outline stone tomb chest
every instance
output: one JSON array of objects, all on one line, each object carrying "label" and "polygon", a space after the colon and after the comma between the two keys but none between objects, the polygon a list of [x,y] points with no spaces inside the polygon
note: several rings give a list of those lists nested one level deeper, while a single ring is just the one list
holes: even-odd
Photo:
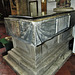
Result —
[{"label": "stone tomb chest", "polygon": [[71,51],[68,48],[68,44],[70,39],[72,39],[72,27],[70,25],[70,13],[60,13],[62,14],[57,14],[53,15],[34,18],[25,16],[26,17],[18,16],[13,16],[13,17],[11,16],[7,18],[5,18],[5,23],[7,31],[8,34],[12,36],[13,40],[13,42],[14,48],[8,52],[8,55],[4,56],[4,59],[12,66],[15,71],[17,71],[18,74],[23,75],[54,75],[57,71],[69,57],[71,55]]}]

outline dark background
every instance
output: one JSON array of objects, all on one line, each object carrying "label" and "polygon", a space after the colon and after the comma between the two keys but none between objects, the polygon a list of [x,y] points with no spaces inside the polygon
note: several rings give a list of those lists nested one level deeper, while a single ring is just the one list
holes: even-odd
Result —
[{"label": "dark background", "polygon": [[0,13],[3,14],[1,18],[6,17],[9,15],[10,15],[11,11],[10,8],[10,4],[9,0],[0,0]]}]

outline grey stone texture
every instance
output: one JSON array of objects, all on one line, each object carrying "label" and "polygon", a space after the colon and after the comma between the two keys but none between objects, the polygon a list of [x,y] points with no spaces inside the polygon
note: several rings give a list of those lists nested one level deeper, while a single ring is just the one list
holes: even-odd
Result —
[{"label": "grey stone texture", "polygon": [[[26,75],[26,74],[27,73],[27,75],[48,75],[50,74],[51,75],[55,74],[62,65],[67,59],[71,54],[71,52],[68,48],[69,41],[72,37],[72,29],[67,30],[66,32],[62,33],[59,35],[55,37],[50,40],[49,40],[42,44],[36,47],[32,46],[31,45],[24,42],[15,38],[14,36],[13,39],[13,43],[16,43],[12,45],[14,45],[14,48],[10,51],[9,51],[7,56],[4,57],[4,58],[9,64],[13,64],[10,62],[13,61],[15,63],[22,69],[26,72],[25,74],[23,75]],[[16,70],[14,67],[15,66],[17,65],[11,66]]]},{"label": "grey stone texture", "polygon": [[[72,36],[72,27],[69,27],[69,25],[70,15],[68,14],[64,15],[66,14],[60,14],[62,15],[55,16],[44,18],[38,19],[33,21],[23,20],[24,19],[7,18],[5,23],[6,23],[7,32],[12,35],[13,42],[14,48],[9,51],[8,50],[8,55],[4,56],[4,58],[11,66],[19,75],[53,75],[58,71],[60,67],[64,64],[71,54],[72,53],[70,49],[69,51],[68,45],[69,47],[69,39],[70,41],[73,37]],[[21,27],[20,33],[21,32],[20,34],[19,31],[16,30],[19,29],[19,24]],[[28,42],[32,41],[31,40],[31,38],[33,39],[34,43],[34,44]],[[25,33],[22,35],[26,38],[23,39],[21,38],[22,34],[21,33]],[[51,33],[51,31],[54,31],[55,33],[52,32],[52,36]],[[36,44],[37,41],[38,44]],[[65,19],[66,17],[66,21]],[[64,21],[64,25],[63,24]],[[63,26],[61,26],[62,24]],[[15,27],[16,25],[16,29]],[[36,45],[34,45],[35,43]],[[52,24],[54,25],[51,25]],[[15,35],[17,36],[14,36]]]}]

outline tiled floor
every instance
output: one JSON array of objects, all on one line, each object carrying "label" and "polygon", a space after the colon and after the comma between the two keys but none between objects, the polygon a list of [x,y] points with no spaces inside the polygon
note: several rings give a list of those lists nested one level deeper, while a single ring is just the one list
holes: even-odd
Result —
[{"label": "tiled floor", "polygon": [[57,75],[75,75],[75,55],[72,55],[69,59],[62,67],[56,74]]}]

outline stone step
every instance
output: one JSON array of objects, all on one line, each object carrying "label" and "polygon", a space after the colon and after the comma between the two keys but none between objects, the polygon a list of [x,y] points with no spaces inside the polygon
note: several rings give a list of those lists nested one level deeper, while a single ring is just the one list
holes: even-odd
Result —
[{"label": "stone step", "polygon": [[[63,48],[63,49],[58,51],[55,55],[52,56],[51,58],[48,58],[49,59],[41,64],[40,67],[37,68],[37,71],[39,75],[41,75],[43,72],[46,71],[47,69],[52,66],[53,62],[55,62],[58,59],[59,56],[62,56],[63,54],[66,50],[64,48],[67,48],[65,47]],[[18,63],[22,68],[26,68],[26,67],[31,71],[34,73],[36,72],[35,70],[36,70],[36,69],[34,70],[34,69],[31,68],[29,65],[22,60],[22,58],[14,53],[14,52],[11,51],[8,52],[9,57],[10,56],[10,58],[12,58],[13,60],[16,61],[16,63]],[[66,45],[65,45],[66,46]],[[33,75],[34,75],[34,74]]]},{"label": "stone step", "polygon": [[[15,61],[20,67],[23,68],[26,72],[29,73],[29,75],[31,74],[31,75],[36,75],[32,73],[35,73],[35,69],[32,68],[32,67],[29,66],[26,62],[23,61],[23,59],[21,57],[17,55],[13,51],[10,51],[8,52],[8,55],[13,61]],[[29,72],[30,72],[30,73]]]},{"label": "stone step", "polygon": [[[62,44],[59,48],[59,45],[58,47],[56,46],[49,55],[48,53],[47,55],[48,56],[43,59],[42,58],[42,62],[40,58],[40,61],[37,66],[41,66],[42,63],[47,61],[47,60],[51,58],[49,57],[51,57],[56,54],[56,53],[60,51],[61,50],[59,49],[64,49],[66,47],[67,49],[67,44],[65,43],[64,45]],[[64,48],[61,46],[63,45],[64,47]]]},{"label": "stone step", "polygon": [[[30,58],[29,60],[24,56],[23,55],[21,52],[22,51],[18,48],[15,48],[11,50],[14,52],[19,56],[21,56],[22,59],[26,61],[24,62],[30,63],[28,64],[35,67],[33,68],[37,67],[33,65],[35,65],[35,61],[34,63]],[[47,58],[43,58],[45,59],[40,62],[38,63],[42,64],[44,62],[53,55],[58,51],[58,48],[55,47],[56,49],[50,53],[48,57]],[[40,66],[37,62],[38,65],[37,66],[39,65]],[[62,43],[62,45],[63,45],[63,44]],[[61,46],[60,45],[60,47],[61,47]],[[47,53],[47,55],[48,55],[48,54]]]},{"label": "stone step", "polygon": [[[17,51],[15,49],[12,49],[13,52],[16,53],[20,57],[22,58],[22,60],[24,60],[24,62],[25,62],[30,65],[30,67],[34,68],[34,69],[37,68],[36,66],[35,63],[29,61],[25,58]],[[53,55],[54,55],[54,53],[56,53],[56,51],[55,52],[53,51]],[[41,64],[42,64],[43,62],[42,63],[40,63],[39,68]],[[45,63],[46,61],[44,61]],[[50,58],[51,56],[49,57]],[[48,60],[48,59],[47,59]],[[42,61],[43,61],[43,60]],[[38,66],[38,65],[37,66]]]},{"label": "stone step", "polygon": [[[39,71],[41,74],[40,75],[42,75],[42,73],[43,73],[48,70],[48,68],[50,68],[56,60],[59,59],[59,57],[60,57],[65,54],[64,53],[67,51],[66,49],[63,49],[63,51],[61,50],[57,52],[55,55],[54,55],[45,62],[43,62],[39,68]],[[41,72],[43,72],[41,73]]]},{"label": "stone step", "polygon": [[[59,48],[60,48],[64,45],[68,44],[68,41],[64,41],[61,43],[57,44],[52,48],[50,48],[50,52],[45,53],[47,54],[41,55],[41,57],[40,58],[36,60],[37,64],[40,62],[42,61],[40,60],[45,61],[46,61],[46,59],[50,57],[52,55],[54,55],[58,50],[59,52]],[[49,55],[49,56],[48,57],[48,55]]]},{"label": "stone step", "polygon": [[28,75],[28,73],[23,69],[15,62],[13,60],[9,59],[8,55],[7,55],[3,57],[4,59],[14,70],[15,71],[20,75]]},{"label": "stone step", "polygon": [[[64,63],[67,61],[67,60],[71,55],[72,52],[71,51],[68,51],[64,54],[65,55],[60,58],[59,60],[58,60],[46,72],[44,72],[44,74],[41,75],[55,75],[55,73],[61,68]],[[16,63],[13,60],[10,59],[8,59],[8,55],[5,56],[3,57],[5,61],[6,60],[6,61],[9,65],[11,65],[12,68],[20,75],[29,75],[27,72],[25,72],[25,70],[23,69]],[[63,59],[64,56],[64,59]],[[32,75],[30,74],[30,75]]]},{"label": "stone step", "polygon": [[23,53],[23,49],[17,47],[15,48],[17,52],[18,52],[29,61],[33,62],[34,64],[35,62],[30,56],[30,55],[24,52]]},{"label": "stone step", "polygon": [[55,75],[56,72],[61,68],[64,63],[68,60],[72,53],[72,51],[67,51],[64,55],[51,66],[43,75]]},{"label": "stone step", "polygon": [[[58,51],[60,47],[63,47],[61,46],[67,43],[61,43],[63,44],[56,45],[55,48],[52,49],[51,52],[50,52],[45,55],[39,56],[41,57],[37,60],[36,60],[36,64],[38,64],[37,66],[39,65],[40,66],[39,64],[42,64],[42,62],[46,61],[47,59],[51,57],[51,55],[53,55]],[[26,55],[25,55],[23,51],[22,53],[22,50],[18,48],[15,48],[18,53],[20,53],[21,57],[22,56],[29,61],[31,61],[32,64],[35,63],[35,61],[30,58]],[[54,50],[54,51],[53,52],[53,50]],[[41,62],[41,60],[42,60],[42,61]]]},{"label": "stone step", "polygon": [[33,62],[29,60],[22,56],[24,55],[22,54],[16,50],[17,48],[16,49],[14,48],[10,51],[12,51],[17,55],[22,58],[23,61],[25,62],[31,67],[35,69],[36,68],[35,64],[36,66],[35,62]]}]

